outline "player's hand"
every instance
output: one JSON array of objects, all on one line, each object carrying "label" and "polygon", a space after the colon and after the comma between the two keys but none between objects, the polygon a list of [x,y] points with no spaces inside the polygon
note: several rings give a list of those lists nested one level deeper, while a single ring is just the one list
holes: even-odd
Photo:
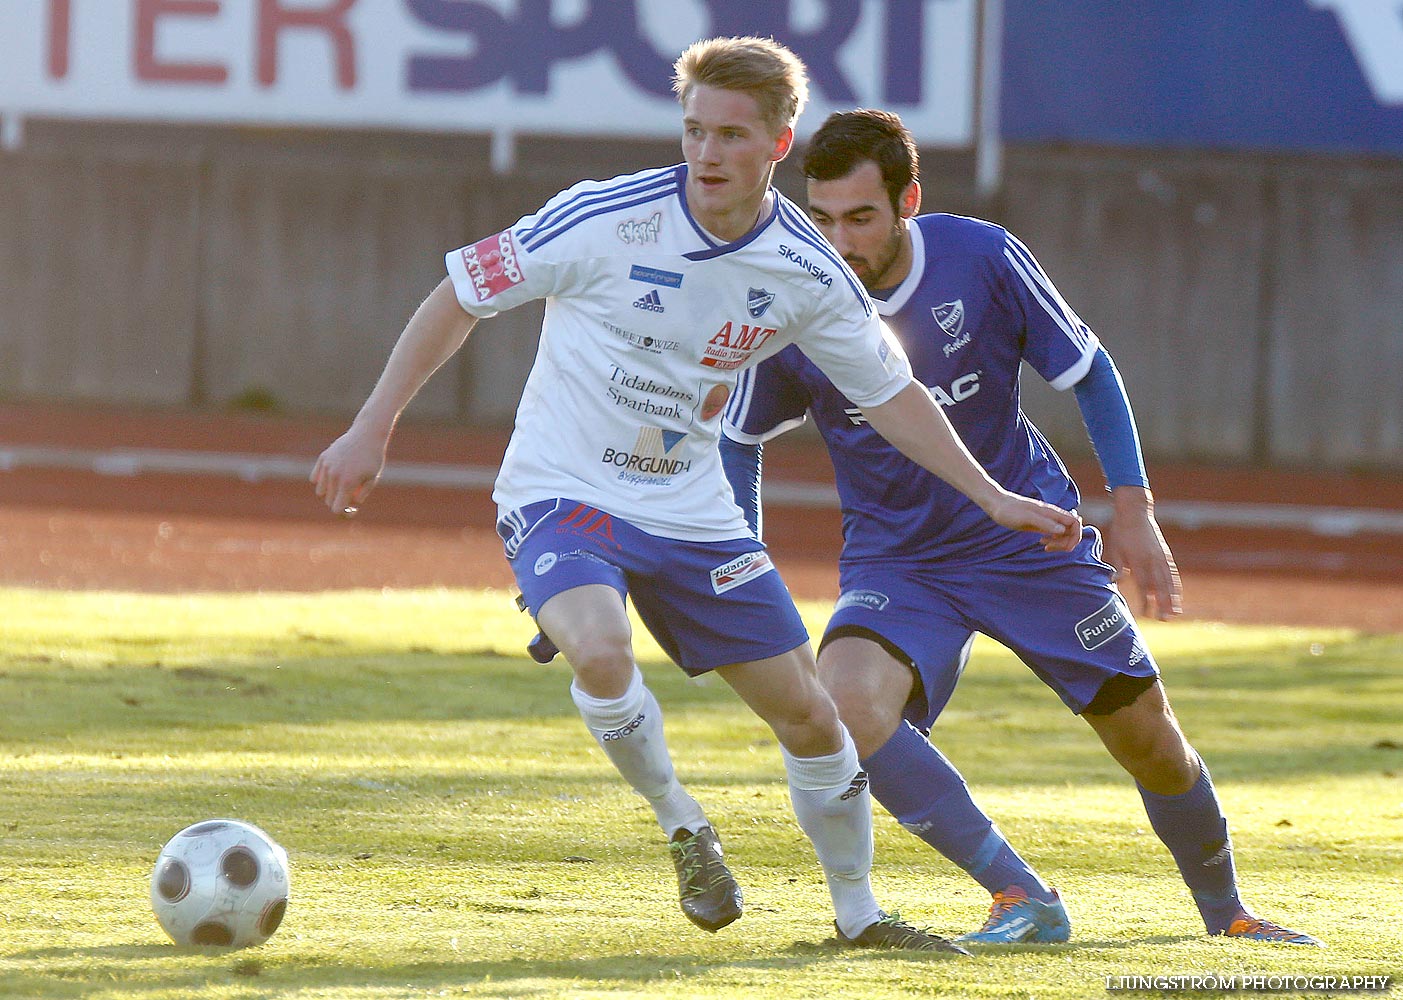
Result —
[{"label": "player's hand", "polygon": [[384,467],[388,438],[359,429],[354,425],[318,456],[309,478],[317,494],[335,514],[345,517],[354,516],[372,491]]},{"label": "player's hand", "polygon": [[1035,532],[1041,535],[1044,548],[1049,551],[1070,551],[1080,542],[1083,526],[1080,517],[1075,511],[1067,511],[1052,505],[1001,490],[999,495],[987,510],[990,517],[1002,526],[1016,530]]},{"label": "player's hand", "polygon": [[1116,572],[1118,580],[1127,574],[1133,577],[1141,593],[1140,614],[1153,614],[1158,620],[1168,620],[1182,613],[1182,583],[1171,552],[1154,517],[1152,495],[1141,487],[1118,487],[1113,492],[1114,513],[1111,524],[1106,528],[1103,558]]}]

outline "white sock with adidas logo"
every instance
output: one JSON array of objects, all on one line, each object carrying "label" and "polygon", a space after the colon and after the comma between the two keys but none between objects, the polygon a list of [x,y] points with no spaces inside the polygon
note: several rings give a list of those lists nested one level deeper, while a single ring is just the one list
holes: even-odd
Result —
[{"label": "white sock with adidas logo", "polygon": [[835,753],[818,757],[796,758],[781,746],[793,807],[800,826],[812,842],[823,870],[834,906],[838,926],[845,936],[854,937],[884,915],[871,889],[870,876],[874,849],[871,799],[852,739],[843,727],[843,746]]},{"label": "white sock with adidas logo", "polygon": [[585,723],[601,748],[628,783],[648,801],[668,837],[683,826],[693,832],[709,824],[701,807],[678,782],[664,736],[660,706],[645,685],[640,671],[635,667],[632,679],[625,693],[617,699],[602,699],[591,696],[572,682],[570,692]]}]

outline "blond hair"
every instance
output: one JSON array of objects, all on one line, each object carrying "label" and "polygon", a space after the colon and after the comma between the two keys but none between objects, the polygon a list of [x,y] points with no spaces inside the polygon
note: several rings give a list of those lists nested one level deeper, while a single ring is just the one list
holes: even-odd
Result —
[{"label": "blond hair", "polygon": [[776,135],[796,122],[808,97],[808,81],[806,66],[791,50],[770,38],[744,36],[706,39],[694,43],[685,50],[674,64],[673,90],[684,105],[695,86],[702,85],[745,93],[756,99],[763,120]]}]

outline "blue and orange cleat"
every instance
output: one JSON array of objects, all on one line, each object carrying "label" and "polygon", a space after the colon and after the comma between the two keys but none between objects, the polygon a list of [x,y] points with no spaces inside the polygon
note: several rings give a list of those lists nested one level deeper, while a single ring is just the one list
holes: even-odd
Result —
[{"label": "blue and orange cleat", "polygon": [[1287,929],[1269,921],[1243,914],[1234,919],[1225,931],[1220,932],[1221,936],[1302,946],[1324,947],[1323,943],[1309,935]]},{"label": "blue and orange cleat", "polygon": [[1060,943],[1068,941],[1070,936],[1070,920],[1064,905],[1055,891],[1053,901],[1043,902],[1029,898],[1023,888],[1011,886],[1000,892],[995,892],[988,919],[980,930],[958,937],[957,941],[976,944],[1019,944]]}]

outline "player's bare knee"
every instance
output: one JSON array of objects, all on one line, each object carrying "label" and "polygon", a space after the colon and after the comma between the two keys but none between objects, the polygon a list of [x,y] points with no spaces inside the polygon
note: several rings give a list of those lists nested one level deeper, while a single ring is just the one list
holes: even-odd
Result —
[{"label": "player's bare knee", "polygon": [[610,698],[622,695],[632,679],[635,666],[627,636],[611,636],[607,634],[593,634],[573,642],[558,642],[574,672],[578,685],[587,693],[595,697]]},{"label": "player's bare knee", "polygon": [[900,712],[891,713],[880,700],[872,698],[862,689],[840,688],[831,692],[838,716],[851,735],[859,750],[863,756],[880,747],[890,735],[899,721]]},{"label": "player's bare knee", "polygon": [[787,702],[782,710],[766,718],[781,744],[795,756],[804,757],[819,756],[836,751],[841,744],[841,728],[837,709],[822,690],[816,688]]},{"label": "player's bare knee", "polygon": [[1198,778],[1200,766],[1198,756],[1171,720],[1152,729],[1135,731],[1120,743],[1115,755],[1125,768],[1143,787],[1160,794],[1180,794],[1191,788]]}]

